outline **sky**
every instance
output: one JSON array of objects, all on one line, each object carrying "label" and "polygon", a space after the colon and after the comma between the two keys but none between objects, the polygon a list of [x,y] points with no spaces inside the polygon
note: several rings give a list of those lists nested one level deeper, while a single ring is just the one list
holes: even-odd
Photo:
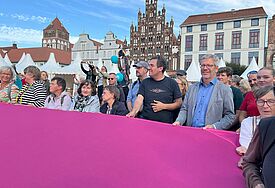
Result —
[{"label": "sky", "polygon": [[[129,41],[131,23],[137,24],[137,15],[139,7],[144,14],[145,10],[145,0],[42,0],[38,1],[28,0],[0,0],[0,47],[6,46],[10,46],[15,42],[20,48],[27,47],[37,47],[41,46],[42,36],[43,29],[47,27],[55,17],[58,17],[70,34],[70,42],[74,43],[77,41],[79,34],[86,33],[93,39],[102,42],[106,33],[112,31],[119,39],[124,40],[125,37]],[[275,14],[275,0],[198,0],[158,0],[158,10],[162,9],[164,4],[166,8],[166,21],[170,21],[172,16],[175,22],[174,33],[178,36],[180,29],[179,25],[190,15],[228,11],[232,9],[239,9],[263,6],[269,17]]]}]

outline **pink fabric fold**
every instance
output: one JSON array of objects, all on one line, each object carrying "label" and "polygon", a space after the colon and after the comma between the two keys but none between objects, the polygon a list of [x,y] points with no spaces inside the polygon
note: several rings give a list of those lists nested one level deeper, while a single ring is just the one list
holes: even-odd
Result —
[{"label": "pink fabric fold", "polygon": [[124,188],[177,188],[181,187],[188,188],[216,187],[221,188],[244,188],[245,185],[241,170],[236,167],[239,157],[235,152],[236,142],[238,135],[228,132],[211,131],[186,127],[174,127],[168,124],[116,116],[88,113],[68,112],[35,108],[31,107],[0,104],[1,121],[0,126],[0,187],[33,188]]}]

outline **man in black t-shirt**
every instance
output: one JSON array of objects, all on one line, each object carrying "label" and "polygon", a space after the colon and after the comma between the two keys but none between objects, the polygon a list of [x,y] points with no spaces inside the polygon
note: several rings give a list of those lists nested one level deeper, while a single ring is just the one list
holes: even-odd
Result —
[{"label": "man in black t-shirt", "polygon": [[166,69],[166,63],[165,59],[160,56],[157,56],[152,58],[149,62],[150,69],[149,72],[150,78],[143,80],[138,91],[138,95],[133,108],[131,112],[126,116],[131,117],[135,117],[138,112],[143,104],[143,109],[141,113],[141,117],[145,119],[157,121],[167,123],[173,123],[173,111],[181,106],[182,100],[182,95],[176,81],[172,79],[165,76],[164,73]]}]

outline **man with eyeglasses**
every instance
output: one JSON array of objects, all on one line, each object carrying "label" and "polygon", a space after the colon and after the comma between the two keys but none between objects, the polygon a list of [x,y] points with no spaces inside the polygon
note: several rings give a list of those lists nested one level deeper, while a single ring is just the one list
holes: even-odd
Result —
[{"label": "man with eyeglasses", "polygon": [[234,112],[233,94],[229,86],[225,85],[221,82],[217,80],[216,75],[218,68],[217,64],[219,60],[217,56],[211,54],[207,54],[202,57],[200,64],[202,77],[200,82],[191,85],[187,92],[179,114],[173,125],[183,125],[184,123],[188,126],[203,128],[228,129],[233,122],[235,117]]},{"label": "man with eyeglasses", "polygon": [[120,97],[119,100],[120,102],[124,102],[126,101],[125,98],[124,92],[121,86],[117,85],[117,78],[115,73],[109,73],[108,80],[109,85],[114,86],[115,86],[119,89],[120,93]]}]

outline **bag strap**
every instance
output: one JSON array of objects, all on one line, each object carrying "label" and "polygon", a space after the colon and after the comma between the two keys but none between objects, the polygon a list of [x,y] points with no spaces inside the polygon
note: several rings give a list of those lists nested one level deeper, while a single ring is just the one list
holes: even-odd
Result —
[{"label": "bag strap", "polygon": [[12,84],[13,83],[9,84],[8,89],[8,96],[10,101],[12,101],[11,96],[11,90]]}]

